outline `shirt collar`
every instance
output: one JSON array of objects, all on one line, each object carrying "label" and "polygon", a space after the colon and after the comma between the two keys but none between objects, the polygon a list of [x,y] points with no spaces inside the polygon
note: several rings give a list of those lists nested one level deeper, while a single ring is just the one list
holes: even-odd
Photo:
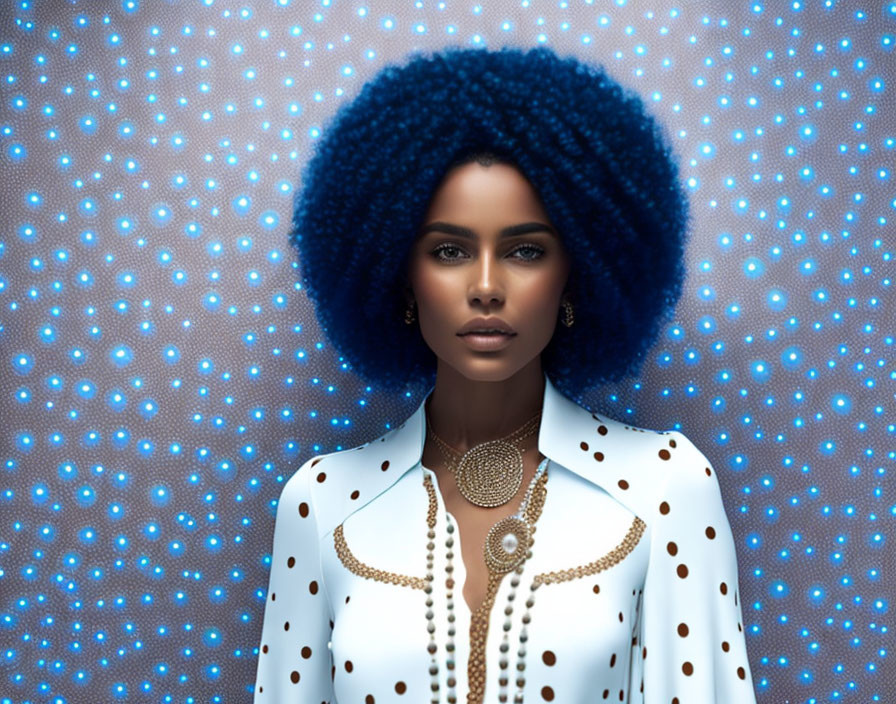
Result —
[{"label": "shirt collar", "polygon": [[[568,398],[557,389],[545,373],[545,380],[540,427],[538,437],[538,448],[541,454],[553,461],[564,465],[591,481],[597,483],[593,468],[586,462],[582,461],[580,444],[571,440],[587,433],[593,434],[599,422],[616,424],[614,421],[597,416]],[[410,468],[421,460],[426,437],[426,426],[425,403],[432,392],[431,388],[414,413],[396,431],[398,446],[405,446],[400,463]]]},{"label": "shirt collar", "polygon": [[[432,392],[431,388],[413,414],[400,425],[379,438],[358,447],[325,456],[316,471],[326,470],[327,477],[333,477],[337,481],[326,480],[330,500],[319,502],[319,528],[322,534],[331,530],[348,516],[389,488],[405,474],[420,465],[426,437],[425,403]],[[632,494],[624,490],[619,479],[625,475],[627,465],[621,441],[625,431],[641,431],[608,418],[598,416],[564,396],[545,375],[541,422],[538,437],[538,450],[548,459],[567,468],[589,482],[600,487],[628,508],[634,509]],[[349,483],[355,488],[360,488],[361,501],[349,499]]]}]

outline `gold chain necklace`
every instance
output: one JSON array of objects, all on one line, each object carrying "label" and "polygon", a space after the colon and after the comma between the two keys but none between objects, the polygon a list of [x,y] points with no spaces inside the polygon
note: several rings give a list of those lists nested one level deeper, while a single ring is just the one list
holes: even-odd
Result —
[{"label": "gold chain necklace", "polygon": [[441,452],[461,494],[470,502],[481,507],[494,507],[503,505],[516,495],[522,483],[523,471],[523,459],[519,444],[538,429],[541,415],[540,411],[518,429],[505,437],[477,444],[463,453],[456,451],[435,434],[427,423],[427,432]]}]

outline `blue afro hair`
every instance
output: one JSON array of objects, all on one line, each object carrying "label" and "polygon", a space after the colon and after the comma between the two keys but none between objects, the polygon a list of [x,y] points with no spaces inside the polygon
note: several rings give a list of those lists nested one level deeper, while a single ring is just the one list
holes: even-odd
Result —
[{"label": "blue afro hair", "polygon": [[389,390],[424,390],[435,381],[436,360],[416,326],[404,324],[406,272],[410,249],[433,194],[450,167],[479,152],[490,151],[518,167],[538,193],[573,262],[566,293],[576,312],[573,327],[559,325],[542,355],[543,368],[560,391],[575,399],[591,387],[636,373],[679,297],[684,277],[683,255],[689,211],[675,160],[659,126],[640,101],[602,71],[573,57],[561,58],[545,46],[526,50],[505,47],[499,50],[450,48],[431,54],[415,53],[405,65],[387,65],[333,116],[305,169],[296,199],[290,240],[297,246],[302,280],[326,336],[364,378]]}]

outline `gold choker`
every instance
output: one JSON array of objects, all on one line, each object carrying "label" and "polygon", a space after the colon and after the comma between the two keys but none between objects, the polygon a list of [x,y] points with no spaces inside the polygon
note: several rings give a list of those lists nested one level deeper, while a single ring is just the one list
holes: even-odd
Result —
[{"label": "gold choker", "polygon": [[507,503],[517,494],[522,484],[523,472],[523,459],[519,444],[538,429],[541,415],[540,411],[518,429],[505,437],[477,444],[463,453],[456,451],[435,434],[427,422],[427,432],[444,456],[447,466],[454,476],[459,492],[470,502],[481,507],[496,507]]}]

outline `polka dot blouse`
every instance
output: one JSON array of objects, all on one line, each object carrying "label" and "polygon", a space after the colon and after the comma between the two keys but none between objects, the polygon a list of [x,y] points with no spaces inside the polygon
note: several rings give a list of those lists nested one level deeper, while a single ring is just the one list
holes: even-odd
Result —
[{"label": "polka dot blouse", "polygon": [[715,471],[706,458],[682,433],[645,430],[595,415],[563,396],[546,377],[538,448],[547,459],[542,476],[533,484],[528,514],[533,525],[527,558],[513,571],[491,575],[485,603],[472,613],[461,595],[465,577],[458,529],[443,503],[435,474],[421,464],[425,433],[424,403],[399,427],[363,446],[308,459],[284,486],[277,508],[270,577],[258,656],[254,701],[280,704],[430,702],[555,702],[577,704],[605,701],[644,704],[755,704],[755,697],[746,650],[734,546]]}]

